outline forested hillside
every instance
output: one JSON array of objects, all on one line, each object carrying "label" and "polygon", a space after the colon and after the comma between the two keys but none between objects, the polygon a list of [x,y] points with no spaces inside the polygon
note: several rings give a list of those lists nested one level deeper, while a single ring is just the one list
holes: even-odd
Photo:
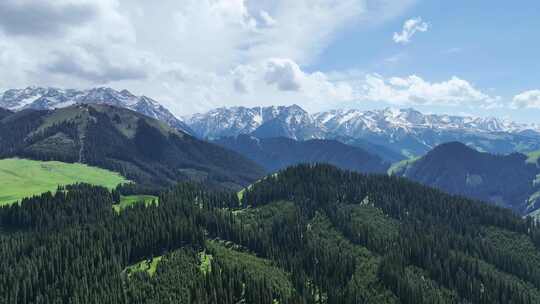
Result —
[{"label": "forested hillside", "polygon": [[340,170],[328,165],[302,165],[281,171],[254,184],[240,194],[208,192],[193,184],[182,184],[159,195],[159,204],[136,204],[119,212],[113,211],[112,205],[118,203],[118,191],[110,192],[103,188],[81,185],[60,189],[55,195],[44,194],[0,210],[0,303],[358,303],[540,303],[540,229],[531,221],[523,220],[508,210],[440,192],[400,178],[381,175],[368,176]]},{"label": "forested hillside", "polygon": [[423,184],[441,189],[448,192],[486,201],[502,207],[509,208],[520,214],[527,214],[540,207],[539,191],[540,187],[538,180],[540,176],[540,168],[532,155],[528,158],[525,154],[515,153],[508,155],[496,155],[479,152],[459,142],[450,142],[436,147],[426,155],[413,161],[405,161],[391,169],[391,173],[417,181]]},{"label": "forested hillside", "polygon": [[259,138],[248,135],[240,135],[236,137],[225,137],[213,142],[233,151],[235,151],[259,164],[269,172],[274,172],[287,167],[303,163],[327,163],[341,168],[364,173],[384,173],[388,169],[389,165],[376,155],[367,152],[361,148],[350,146],[334,140],[316,140],[299,141],[289,138],[284,137],[266,138]]},{"label": "forested hillside", "polygon": [[222,188],[238,188],[260,178],[265,172],[260,167],[238,154],[200,140],[171,128],[164,123],[127,109],[106,105],[91,105],[79,104],[65,108],[49,111],[25,110],[9,115],[0,121],[0,158],[17,157],[39,160],[51,160],[83,163],[115,171],[129,179],[142,185],[159,186],[168,186],[180,181],[192,180],[199,182],[205,182],[210,186]]}]

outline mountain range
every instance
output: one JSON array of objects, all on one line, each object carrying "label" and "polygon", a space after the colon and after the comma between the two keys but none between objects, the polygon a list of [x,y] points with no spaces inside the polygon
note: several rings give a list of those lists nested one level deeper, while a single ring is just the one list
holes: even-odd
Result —
[{"label": "mountain range", "polygon": [[105,87],[94,88],[87,90],[63,89],[55,88],[33,87],[28,87],[24,89],[10,89],[0,94],[0,107],[13,111],[19,111],[24,109],[47,110],[62,108],[76,104],[106,104],[130,109],[145,115],[162,121],[166,123],[170,126],[189,134],[193,133],[188,126],[157,101],[145,96],[137,96],[126,90],[119,91]]},{"label": "mountain range", "polygon": [[52,109],[65,107],[78,103],[108,104],[126,108],[165,122],[170,126],[197,137],[210,140],[247,134],[260,138],[284,137],[298,140],[321,139],[334,139],[344,143],[363,148],[369,152],[380,151],[379,155],[389,162],[423,155],[438,145],[446,142],[457,141],[462,142],[480,151],[499,154],[540,150],[540,127],[508,121],[496,118],[484,118],[448,115],[425,114],[413,109],[398,109],[390,108],[366,111],[354,110],[334,110],[311,114],[297,105],[286,106],[217,108],[205,113],[200,113],[180,118],[174,115],[157,101],[145,96],[137,96],[126,90],[119,91],[105,87],[82,90],[34,87],[23,89],[13,89],[0,93],[0,107],[13,111],[19,111],[23,109]]},{"label": "mountain range", "polygon": [[316,122],[313,117],[300,107],[296,105],[290,106],[277,106],[248,108],[244,107],[218,108],[203,114],[195,114],[189,117],[185,118],[186,123],[194,130],[195,134],[203,138],[216,139],[222,137],[236,136],[242,134],[253,134],[258,137],[286,137],[298,140],[302,140],[318,138],[324,138],[326,133],[324,127]]},{"label": "mountain range", "polygon": [[[527,214],[538,209],[539,197],[538,166],[522,153],[540,150],[540,133],[537,127],[493,118],[476,118],[445,115],[423,114],[413,109],[386,109],[369,111],[349,110],[337,110],[311,114],[297,105],[287,106],[217,108],[207,113],[178,118],[157,102],[145,96],[136,96],[126,90],[118,91],[108,88],[81,90],[30,87],[22,90],[9,90],[0,95],[0,124],[2,148],[0,156],[24,156],[32,158],[87,162],[127,174],[129,178],[146,182],[162,184],[184,179],[202,180],[209,177],[212,182],[240,185],[248,183],[269,172],[274,172],[299,163],[328,163],[341,168],[366,173],[385,173],[393,162],[390,172],[449,192],[490,202],[511,209],[520,214]],[[87,136],[89,126],[97,129],[94,143]],[[141,129],[153,134],[140,141]],[[192,134],[224,148],[220,148],[188,135]],[[88,123],[97,119],[102,120],[99,124]]]},{"label": "mountain range", "polygon": [[[291,106],[280,106],[247,108],[243,107],[219,108],[204,114],[197,114],[185,118],[186,123],[192,128],[195,134],[203,138],[216,139],[222,137],[236,136],[240,134],[250,134],[259,138],[286,137],[299,140],[318,139],[335,139],[345,143],[365,148],[371,144],[385,148],[403,159],[422,155],[441,143],[453,141],[460,141],[481,151],[500,154],[540,150],[540,130],[537,126],[516,123],[494,118],[477,118],[446,115],[424,114],[413,109],[387,109],[367,111],[353,110],[339,110],[310,114],[297,105]],[[391,161],[396,159],[386,159]]]}]

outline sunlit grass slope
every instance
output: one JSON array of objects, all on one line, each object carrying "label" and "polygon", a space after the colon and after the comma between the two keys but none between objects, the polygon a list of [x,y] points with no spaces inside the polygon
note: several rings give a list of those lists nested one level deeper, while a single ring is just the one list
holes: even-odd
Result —
[{"label": "sunlit grass slope", "polygon": [[158,202],[158,198],[157,196],[147,195],[133,195],[129,196],[122,196],[121,199],[120,203],[118,204],[113,205],[113,209],[117,212],[121,212],[120,211],[130,207],[138,203],[143,203],[147,206],[151,206],[150,205],[155,203],[157,206]]},{"label": "sunlit grass slope", "polygon": [[73,164],[54,161],[38,161],[22,159],[2,159],[0,162],[0,206],[18,201],[23,198],[48,191],[55,191],[59,185],[67,185],[77,183],[86,183],[103,186],[109,188],[113,188],[122,183],[129,182],[119,174],[111,171],[82,164]]}]

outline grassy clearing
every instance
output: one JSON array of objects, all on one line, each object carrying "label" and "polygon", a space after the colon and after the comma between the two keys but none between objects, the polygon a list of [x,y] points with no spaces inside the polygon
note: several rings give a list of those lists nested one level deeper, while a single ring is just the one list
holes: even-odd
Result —
[{"label": "grassy clearing", "polygon": [[156,273],[158,264],[159,264],[163,257],[162,256],[158,256],[148,260],[144,260],[137,263],[133,265],[127,267],[124,271],[127,273],[128,277],[137,272],[147,272],[149,276],[153,276]]},{"label": "grassy clearing", "polygon": [[527,154],[528,157],[526,161],[527,163],[536,164],[537,164],[539,159],[540,159],[540,149],[539,151],[531,152]]},{"label": "grassy clearing", "polygon": [[200,265],[200,271],[204,274],[211,272],[211,263],[213,259],[213,256],[210,254],[205,253],[207,252],[201,252],[199,253]]},{"label": "grassy clearing", "polygon": [[420,159],[422,157],[413,157],[415,158],[406,159],[393,164],[392,165],[388,170],[387,173],[388,175],[392,175],[400,173],[405,170],[408,166],[412,164],[416,161]]},{"label": "grassy clearing", "polygon": [[241,202],[246,191],[246,188],[243,189],[238,192],[237,193],[238,200]]},{"label": "grassy clearing", "polygon": [[146,205],[144,206],[149,206],[153,204],[159,204],[158,201],[158,197],[150,195],[133,195],[129,196],[122,196],[119,204],[116,204],[112,206],[115,211],[119,212],[136,204],[140,203],[144,203]]},{"label": "grassy clearing", "polygon": [[242,204],[242,200],[246,192],[246,191],[251,190],[252,186],[270,177],[275,178],[277,178],[279,174],[279,172],[276,172],[257,181],[250,185],[245,188],[244,188],[237,192],[237,196],[240,203],[240,207]]},{"label": "grassy clearing", "polygon": [[107,170],[76,163],[74,164],[52,161],[38,161],[22,159],[1,159],[0,164],[0,206],[13,203],[23,198],[49,191],[55,191],[59,185],[67,185],[77,183],[86,183],[103,186],[111,189],[115,187],[119,184],[128,182],[126,179],[117,173]]}]

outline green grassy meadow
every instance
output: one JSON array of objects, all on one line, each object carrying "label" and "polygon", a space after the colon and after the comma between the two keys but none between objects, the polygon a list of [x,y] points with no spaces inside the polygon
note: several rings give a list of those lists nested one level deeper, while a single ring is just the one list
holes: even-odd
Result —
[{"label": "green grassy meadow", "polygon": [[0,160],[0,206],[13,203],[23,198],[49,191],[55,191],[59,185],[67,185],[77,183],[87,183],[106,187],[110,189],[115,187],[119,184],[129,182],[123,177],[117,173],[107,170],[77,163],[73,164],[54,161],[38,161],[13,158]]},{"label": "green grassy meadow", "polygon": [[395,163],[391,165],[387,172],[388,175],[393,175],[404,169],[411,164],[420,159],[420,157],[414,157],[412,158],[403,160]]},{"label": "green grassy meadow", "polygon": [[156,273],[158,264],[159,264],[163,257],[162,256],[158,256],[150,259],[141,261],[133,265],[126,267],[125,271],[129,277],[130,276],[134,273],[139,272],[147,272],[149,276],[153,276]]},{"label": "green grassy meadow", "polygon": [[199,255],[200,262],[200,266],[199,268],[202,273],[206,275],[208,273],[211,271],[211,263],[213,259],[213,256],[204,252],[200,252]]},{"label": "green grassy meadow", "polygon": [[534,151],[536,152],[531,152],[526,155],[528,156],[527,163],[529,163],[536,164],[540,158],[540,151]]},{"label": "green grassy meadow", "polygon": [[148,206],[154,203],[158,205],[158,197],[150,195],[132,195],[128,196],[122,196],[119,204],[117,204],[113,205],[113,209],[117,212],[119,212],[135,204],[144,202],[145,205]]}]

